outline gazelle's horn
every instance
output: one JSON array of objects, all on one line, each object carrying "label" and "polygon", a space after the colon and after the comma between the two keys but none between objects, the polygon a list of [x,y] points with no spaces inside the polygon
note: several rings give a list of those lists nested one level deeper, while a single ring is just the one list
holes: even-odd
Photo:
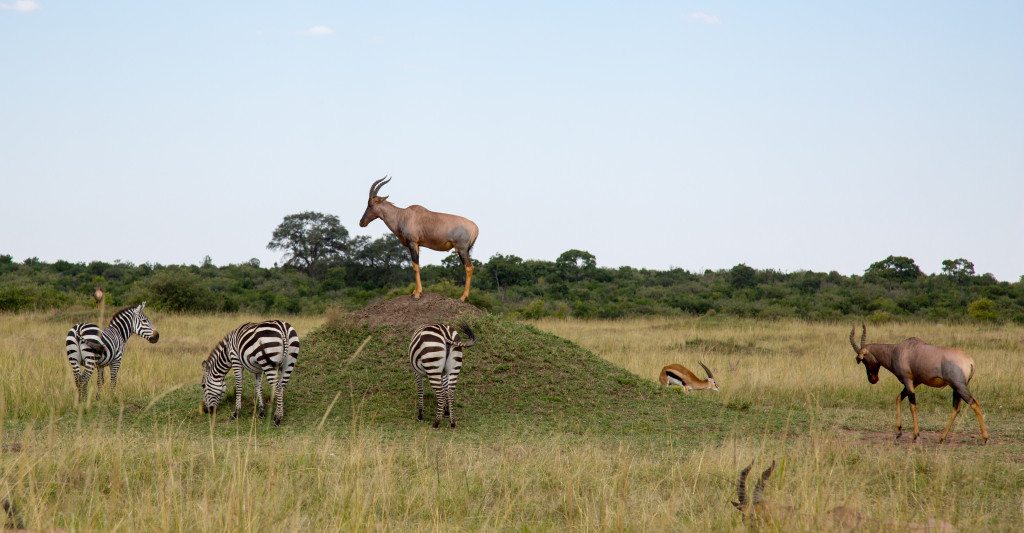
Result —
[{"label": "gazelle's horn", "polygon": [[372,198],[377,195],[381,187],[389,182],[391,178],[386,175],[385,177],[378,180],[374,181],[370,188],[369,197]]},{"label": "gazelle's horn", "polygon": [[713,379],[713,374],[709,368],[702,362],[699,361],[700,366],[703,368],[706,374],[708,379]]},{"label": "gazelle's horn", "polygon": [[753,460],[748,466],[741,470],[737,484],[737,489],[738,501],[732,503],[739,511],[744,511],[748,503],[747,498],[746,479],[754,463]]},{"label": "gazelle's horn", "polygon": [[773,460],[772,465],[763,472],[760,479],[755,486],[752,495],[752,503],[756,506],[763,502],[763,496],[764,486],[766,482],[772,474],[777,463]]}]

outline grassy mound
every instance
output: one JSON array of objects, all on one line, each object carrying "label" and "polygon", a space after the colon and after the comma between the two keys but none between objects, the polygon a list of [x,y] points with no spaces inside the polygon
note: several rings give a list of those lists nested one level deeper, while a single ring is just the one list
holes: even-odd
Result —
[{"label": "grassy mound", "polygon": [[[466,321],[475,329],[479,343],[468,349],[456,394],[456,410],[461,432],[545,429],[577,433],[658,433],[684,435],[697,431],[705,435],[728,431],[746,406],[726,407],[715,393],[683,394],[679,388],[664,389],[602,359],[578,345],[525,324],[481,313],[467,304],[438,301],[422,308],[427,315],[439,308],[446,309],[448,322]],[[412,429],[429,425],[415,420],[415,379],[408,362],[409,329],[433,321],[409,311],[409,303],[397,298],[389,302],[376,304],[373,315],[390,317],[390,325],[371,326],[375,319],[361,315],[332,320],[304,337],[302,352],[286,394],[286,427],[314,427],[322,420],[331,427],[368,425]],[[204,419],[196,415],[200,398],[198,386],[190,386],[163,397],[147,412],[162,420],[192,420],[201,425]],[[243,397],[243,415],[252,413],[251,381]],[[434,397],[428,390],[425,413],[432,418]],[[234,402],[231,384],[223,404],[230,410]],[[227,420],[224,409],[217,418]],[[406,310],[401,316],[393,307]]]}]

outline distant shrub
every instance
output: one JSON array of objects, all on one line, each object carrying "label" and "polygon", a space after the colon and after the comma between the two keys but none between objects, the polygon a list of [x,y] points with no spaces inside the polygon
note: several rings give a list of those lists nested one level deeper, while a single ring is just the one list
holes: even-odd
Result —
[{"label": "distant shrub", "polygon": [[867,318],[868,321],[874,324],[880,324],[895,321],[895,316],[891,313],[887,311],[880,310],[876,310],[869,314]]},{"label": "distant shrub", "polygon": [[973,320],[981,322],[990,322],[998,320],[999,316],[996,307],[995,302],[987,298],[980,298],[971,302],[968,306],[968,314]]},{"label": "distant shrub", "polygon": [[166,270],[156,274],[149,279],[135,296],[136,299],[145,299],[156,308],[162,310],[182,312],[208,312],[221,310],[221,298],[216,297],[200,276],[184,270]]}]

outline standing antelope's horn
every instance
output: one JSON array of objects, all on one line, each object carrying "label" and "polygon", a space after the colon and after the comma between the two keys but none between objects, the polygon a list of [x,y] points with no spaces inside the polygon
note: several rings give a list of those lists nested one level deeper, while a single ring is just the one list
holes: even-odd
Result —
[{"label": "standing antelope's horn", "polygon": [[866,327],[862,322],[862,328],[861,345],[861,349],[866,343]]},{"label": "standing antelope's horn", "polygon": [[700,366],[703,368],[706,374],[708,379],[713,379],[713,374],[709,368],[702,362],[699,361]]},{"label": "standing antelope's horn", "polygon": [[855,339],[855,326],[852,326],[850,334],[849,341],[854,350],[856,354],[860,355],[860,349],[857,345]]},{"label": "standing antelope's horn", "polygon": [[381,187],[382,187],[389,182],[391,178],[387,174],[385,177],[378,180],[374,181],[370,188],[369,197],[372,198],[377,195]]}]

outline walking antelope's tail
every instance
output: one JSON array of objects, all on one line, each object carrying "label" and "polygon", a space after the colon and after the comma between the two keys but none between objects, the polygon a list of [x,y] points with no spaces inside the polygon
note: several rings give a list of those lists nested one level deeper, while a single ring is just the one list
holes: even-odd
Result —
[{"label": "walking antelope's tail", "polygon": [[457,347],[462,348],[473,346],[476,342],[476,338],[474,333],[467,323],[463,323],[459,326],[466,338],[465,340],[462,340],[455,343]]}]

